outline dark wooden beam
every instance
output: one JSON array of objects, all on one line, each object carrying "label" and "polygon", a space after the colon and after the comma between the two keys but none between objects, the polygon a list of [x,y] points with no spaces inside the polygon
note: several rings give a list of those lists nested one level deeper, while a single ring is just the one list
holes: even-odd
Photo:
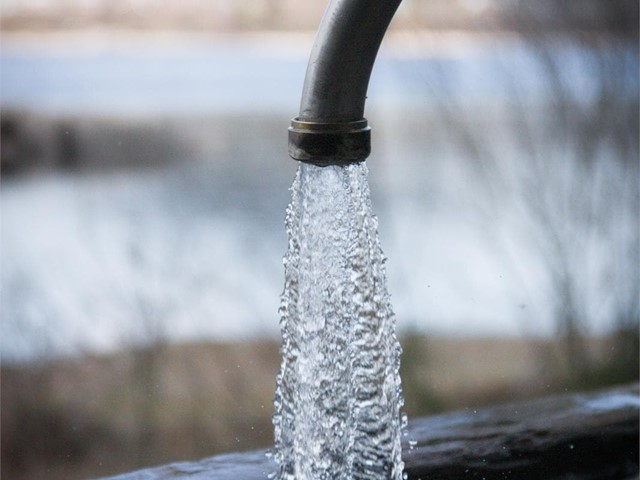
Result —
[{"label": "dark wooden beam", "polygon": [[410,426],[409,437],[417,441],[416,446],[403,454],[409,478],[426,480],[453,479],[519,479],[536,480],[567,479],[594,480],[638,478],[638,419],[640,403],[638,387],[634,386],[592,394],[555,396],[527,402],[500,406],[475,411],[468,410],[437,417],[419,419]]},{"label": "dark wooden beam", "polygon": [[[403,439],[403,455],[409,479],[436,480],[478,479],[493,480],[629,480],[638,478],[640,397],[638,385],[633,385],[595,393],[564,395],[476,410],[467,410],[410,421],[407,434]],[[177,463],[121,475],[110,480],[219,480],[226,479],[249,480],[265,479],[276,468],[263,451],[215,456],[200,461]]]}]

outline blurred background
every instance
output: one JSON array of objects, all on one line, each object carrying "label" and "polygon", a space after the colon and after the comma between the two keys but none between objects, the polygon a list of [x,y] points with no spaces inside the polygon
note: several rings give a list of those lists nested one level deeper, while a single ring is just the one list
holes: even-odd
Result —
[{"label": "blurred background", "polygon": [[[272,445],[272,401],[279,360],[278,303],[283,284],[282,257],[287,247],[283,219],[296,166],[286,155],[286,128],[297,111],[308,56],[325,0],[2,0],[0,23],[1,207],[1,285],[2,477],[16,479],[74,479],[106,475],[157,464]],[[366,114],[373,128],[370,182],[404,354],[402,372],[407,415],[411,416],[638,380],[638,329],[640,314],[640,218],[638,1],[632,0],[404,0],[384,42],[371,81]]]}]

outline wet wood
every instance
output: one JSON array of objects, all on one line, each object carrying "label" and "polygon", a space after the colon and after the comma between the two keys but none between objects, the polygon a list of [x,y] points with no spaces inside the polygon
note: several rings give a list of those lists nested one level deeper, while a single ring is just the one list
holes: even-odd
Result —
[{"label": "wet wood", "polygon": [[[596,393],[559,396],[477,410],[467,410],[410,421],[407,434],[404,438],[403,455],[409,479],[438,480],[476,479],[495,480],[511,479],[516,480],[629,480],[638,478],[639,426],[640,398],[638,385],[634,385]],[[243,480],[265,479],[276,468],[263,451],[218,456],[195,462],[177,463],[112,477],[112,480],[165,480],[169,479],[202,480],[234,479]]]},{"label": "wet wood", "polygon": [[440,479],[567,479],[615,479],[638,478],[638,415],[640,404],[638,386],[593,394],[559,396],[475,411],[470,410],[437,417],[421,419],[411,425],[409,434],[418,444],[403,455],[410,478],[435,480]]}]

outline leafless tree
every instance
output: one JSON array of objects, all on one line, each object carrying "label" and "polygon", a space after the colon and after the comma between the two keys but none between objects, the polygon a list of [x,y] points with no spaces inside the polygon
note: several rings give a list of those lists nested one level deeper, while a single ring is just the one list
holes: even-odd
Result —
[{"label": "leafless tree", "polygon": [[[549,300],[566,367],[573,378],[584,379],[595,369],[584,337],[593,332],[594,323],[607,323],[616,340],[610,361],[622,379],[638,378],[638,328],[640,321],[640,168],[638,148],[638,2],[622,0],[554,1],[531,2],[518,0],[496,3],[500,8],[503,32],[515,33],[517,40],[510,42],[515,51],[503,58],[521,60],[520,66],[502,61],[496,72],[497,81],[505,81],[497,128],[487,129],[483,112],[471,112],[458,95],[445,87],[459,79],[445,67],[419,72],[426,85],[435,80],[444,90],[444,97],[437,103],[440,120],[448,123],[452,140],[489,193],[488,218],[507,209],[512,233],[531,250],[545,274]],[[498,238],[503,246],[515,239]],[[517,67],[528,67],[528,77]]]}]

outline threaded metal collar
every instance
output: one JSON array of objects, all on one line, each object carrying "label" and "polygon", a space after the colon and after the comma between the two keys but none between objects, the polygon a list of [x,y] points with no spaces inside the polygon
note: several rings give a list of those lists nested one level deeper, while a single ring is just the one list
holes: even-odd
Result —
[{"label": "threaded metal collar", "polygon": [[336,165],[345,165],[364,161],[369,156],[371,149],[370,130],[366,118],[357,121],[329,123],[302,121],[294,117],[289,128],[289,140],[288,151],[290,156],[296,160],[321,166]]}]

